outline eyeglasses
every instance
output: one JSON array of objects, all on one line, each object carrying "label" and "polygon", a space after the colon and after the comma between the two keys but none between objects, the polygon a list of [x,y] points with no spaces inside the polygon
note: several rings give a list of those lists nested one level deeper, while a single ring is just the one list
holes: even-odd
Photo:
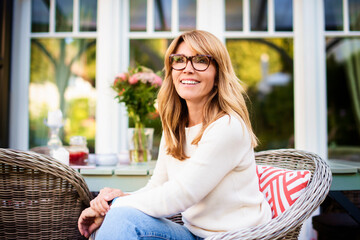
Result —
[{"label": "eyeglasses", "polygon": [[172,54],[169,56],[170,62],[170,64],[173,70],[183,70],[186,68],[188,61],[190,61],[193,68],[197,71],[206,71],[209,66],[212,59],[213,61],[213,57],[209,55],[186,56],[182,54]]}]

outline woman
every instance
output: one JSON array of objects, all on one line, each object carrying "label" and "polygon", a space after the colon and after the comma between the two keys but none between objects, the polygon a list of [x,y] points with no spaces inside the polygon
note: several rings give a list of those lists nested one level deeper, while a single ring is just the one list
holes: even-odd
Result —
[{"label": "woman", "polygon": [[[256,144],[256,138],[252,130],[244,98],[244,91],[236,77],[226,47],[213,35],[204,31],[195,30],[181,34],[170,45],[165,56],[165,79],[158,95],[159,109],[162,122],[163,132],[157,164],[151,179],[145,187],[127,196],[118,189],[103,189],[97,198],[91,202],[91,207],[85,210],[79,218],[79,231],[86,236],[100,226],[95,239],[140,239],[144,237],[158,239],[201,239],[216,233],[252,226],[267,222],[271,219],[270,207],[260,191],[255,168],[254,151]],[[163,218],[182,212],[184,227]],[[110,208],[108,202],[116,197]]]}]

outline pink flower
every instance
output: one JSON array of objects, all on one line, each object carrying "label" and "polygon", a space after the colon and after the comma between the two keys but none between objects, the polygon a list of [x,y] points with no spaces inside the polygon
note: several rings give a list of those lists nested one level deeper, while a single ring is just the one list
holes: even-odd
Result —
[{"label": "pink flower", "polygon": [[127,73],[119,73],[121,74],[117,75],[117,78],[119,78],[123,81],[125,81],[127,78]]},{"label": "pink flower", "polygon": [[160,77],[157,75],[155,75],[153,81],[152,80],[152,85],[154,85],[160,87],[162,85],[162,81],[161,77]]},{"label": "pink flower", "polygon": [[122,82],[126,81],[127,77],[128,77],[127,73],[122,73],[118,74],[115,78],[114,84],[115,86],[118,82]]},{"label": "pink flower", "polygon": [[140,81],[145,84],[148,82],[150,82],[152,77],[152,73],[148,72],[140,72],[135,74]]},{"label": "pink flower", "polygon": [[133,85],[137,83],[139,80],[137,74],[134,74],[134,75],[130,77],[128,81],[129,81],[129,84]]}]

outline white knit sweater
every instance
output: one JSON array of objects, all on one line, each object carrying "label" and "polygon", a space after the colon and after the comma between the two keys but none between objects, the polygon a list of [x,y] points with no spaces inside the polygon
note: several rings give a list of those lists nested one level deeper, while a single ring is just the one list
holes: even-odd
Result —
[{"label": "white knit sweater", "polygon": [[213,123],[207,128],[197,146],[190,144],[201,129],[201,124],[186,129],[186,143],[185,152],[190,158],[180,161],[167,154],[164,138],[161,140],[159,155],[153,176],[145,187],[128,196],[117,198],[111,207],[130,206],[136,208],[153,217],[166,217],[181,212],[186,227],[194,234],[201,237],[206,237],[218,232],[228,231],[233,229],[244,228],[264,223],[270,220],[272,215],[269,205],[260,191],[255,168],[254,152],[251,146],[251,138],[244,123],[234,117],[224,116]]}]

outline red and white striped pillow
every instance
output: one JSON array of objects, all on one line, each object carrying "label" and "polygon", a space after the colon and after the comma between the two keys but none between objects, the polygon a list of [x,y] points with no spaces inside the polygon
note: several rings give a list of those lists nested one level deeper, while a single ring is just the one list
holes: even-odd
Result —
[{"label": "red and white striped pillow", "polygon": [[256,169],[259,180],[259,186],[260,190],[265,196],[270,205],[272,210],[273,218],[277,217],[279,215],[291,206],[302,193],[310,180],[311,172],[306,170],[300,171],[289,170],[277,168],[271,166],[267,166],[257,165],[257,169]]}]

